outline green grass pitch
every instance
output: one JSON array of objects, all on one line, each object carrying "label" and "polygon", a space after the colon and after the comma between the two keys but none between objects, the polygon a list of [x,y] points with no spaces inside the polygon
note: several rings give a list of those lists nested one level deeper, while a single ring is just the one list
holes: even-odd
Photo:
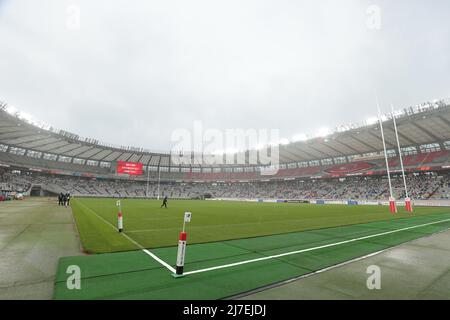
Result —
[{"label": "green grass pitch", "polygon": [[[212,201],[169,201],[169,209],[159,209],[160,202],[149,200],[123,200],[125,234],[119,234],[115,229],[117,210],[114,199],[77,199],[72,205],[83,244],[91,252],[119,252],[60,258],[55,282],[54,299],[221,299],[310,273],[450,228],[450,213],[448,208],[416,208],[413,214],[402,211],[395,215],[390,214],[387,207],[339,206],[323,206],[277,203],[218,202]],[[152,247],[151,252],[171,266],[175,265],[178,234],[182,226],[184,211],[191,211],[193,215],[192,221],[188,226],[188,245],[186,250],[185,277],[175,279],[169,270],[134,244],[137,240],[139,246]],[[68,277],[67,268],[74,265],[81,267],[81,290],[69,290],[67,286]],[[217,267],[255,259],[259,261],[218,269]]]},{"label": "green grass pitch", "polygon": [[[145,248],[156,248],[176,245],[179,233],[182,229],[184,212],[192,212],[192,221],[187,225],[188,239],[189,244],[255,237],[365,223],[376,221],[391,220],[435,213],[446,213],[449,209],[426,207],[416,208],[413,214],[405,212],[403,208],[399,208],[399,213],[395,215],[390,214],[387,207],[381,206],[312,205],[306,204],[215,201],[173,200],[168,202],[168,209],[160,208],[161,201],[153,200],[146,200],[126,199],[121,201],[124,220],[124,232],[131,238]],[[72,207],[84,250],[90,253],[101,253],[133,250],[140,249],[135,244],[117,232],[111,225],[117,226],[117,208],[115,199],[80,198],[73,201]]]}]

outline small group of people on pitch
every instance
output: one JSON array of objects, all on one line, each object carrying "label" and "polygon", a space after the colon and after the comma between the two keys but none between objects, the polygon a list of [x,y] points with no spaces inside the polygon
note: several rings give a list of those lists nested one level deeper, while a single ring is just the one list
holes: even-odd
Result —
[{"label": "small group of people on pitch", "polygon": [[67,207],[68,206],[70,205],[70,201],[71,197],[70,193],[67,193],[65,194],[61,192],[58,196],[58,205]]},{"label": "small group of people on pitch", "polygon": [[[63,194],[62,191],[58,196],[58,205],[69,206],[70,204],[70,197],[71,199],[70,193]],[[165,196],[162,203],[161,208],[163,207],[167,208],[168,197],[166,196]]]}]

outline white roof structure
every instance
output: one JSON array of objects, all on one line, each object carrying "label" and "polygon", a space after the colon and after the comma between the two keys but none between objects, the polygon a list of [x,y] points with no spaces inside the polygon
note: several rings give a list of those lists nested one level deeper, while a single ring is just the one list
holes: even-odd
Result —
[{"label": "white roof structure", "polygon": [[[104,162],[124,161],[141,162],[146,166],[181,166],[176,161],[172,161],[170,152],[153,152],[138,148],[109,146],[92,139],[85,139],[62,130],[45,129],[30,123],[16,115],[7,112],[6,104],[0,104],[0,145],[3,145],[3,149],[18,148],[28,151],[34,151],[37,155],[47,153],[65,157]],[[331,159],[376,153],[382,151],[382,144],[379,123],[370,125],[354,126],[339,130],[323,138],[314,138],[304,141],[295,142],[279,146],[279,160],[281,164],[286,164],[317,160]],[[414,107],[396,113],[398,129],[401,146],[405,148],[411,147],[420,152],[420,146],[435,144],[442,150],[447,148],[450,140],[450,103],[443,101]],[[388,149],[396,150],[396,143],[392,119],[386,117],[384,123],[385,136]],[[205,163],[191,166],[209,167]],[[191,153],[192,158],[199,156]]]}]

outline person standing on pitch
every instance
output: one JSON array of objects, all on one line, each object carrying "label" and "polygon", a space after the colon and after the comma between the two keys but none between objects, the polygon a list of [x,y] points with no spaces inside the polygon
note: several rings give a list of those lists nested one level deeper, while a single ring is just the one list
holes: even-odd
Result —
[{"label": "person standing on pitch", "polygon": [[66,206],[70,206],[70,200],[71,198],[70,193],[67,193],[66,195],[67,203],[66,201]]},{"label": "person standing on pitch", "polygon": [[167,207],[167,202],[168,198],[166,195],[163,200],[163,203],[160,208],[162,208],[164,206],[166,209]]}]

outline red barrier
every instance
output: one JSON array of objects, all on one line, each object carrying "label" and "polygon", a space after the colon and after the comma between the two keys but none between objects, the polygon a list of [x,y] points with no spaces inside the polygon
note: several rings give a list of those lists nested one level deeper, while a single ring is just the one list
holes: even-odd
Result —
[{"label": "red barrier", "polygon": [[390,212],[393,213],[397,213],[397,209],[396,202],[394,198],[390,198],[389,201]]},{"label": "red barrier", "polygon": [[405,201],[405,205],[406,211],[411,212],[413,212],[412,203],[411,205],[411,200],[410,198],[406,198]]}]

